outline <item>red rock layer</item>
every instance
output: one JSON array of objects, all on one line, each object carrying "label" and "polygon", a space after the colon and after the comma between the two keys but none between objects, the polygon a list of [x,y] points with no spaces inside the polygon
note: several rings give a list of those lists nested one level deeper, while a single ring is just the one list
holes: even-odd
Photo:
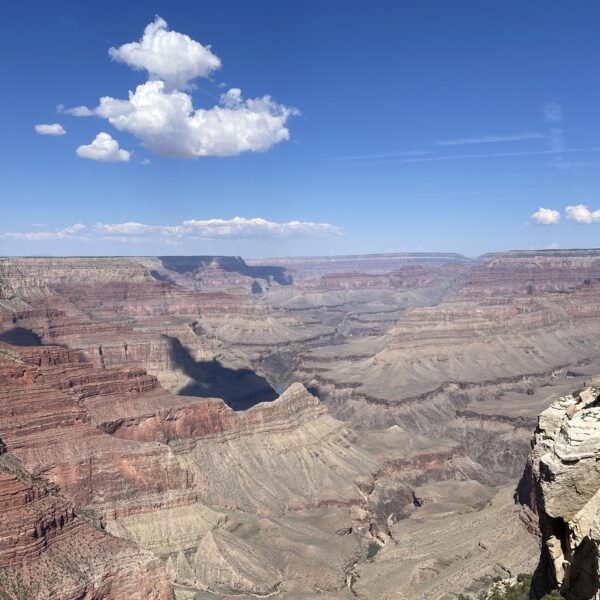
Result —
[{"label": "red rock layer", "polygon": [[0,592],[3,598],[16,600],[24,597],[40,599],[53,598],[68,600],[90,599],[123,600],[173,600],[172,589],[160,562],[149,553],[141,551],[132,544],[108,535],[77,516],[74,506],[60,495],[55,487],[31,477],[15,462],[10,460],[10,456],[6,454],[0,467]]}]

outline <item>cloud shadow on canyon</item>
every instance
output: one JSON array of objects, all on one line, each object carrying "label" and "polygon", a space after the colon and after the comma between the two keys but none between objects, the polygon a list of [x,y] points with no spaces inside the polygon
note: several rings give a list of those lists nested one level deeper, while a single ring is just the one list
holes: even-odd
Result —
[{"label": "cloud shadow on canyon", "polygon": [[216,265],[225,272],[236,273],[249,277],[264,280],[268,282],[272,281],[284,286],[288,286],[293,284],[293,278],[291,274],[287,272],[286,267],[272,266],[258,266],[248,265],[244,260],[239,257],[227,256],[160,256],[159,259],[164,267],[169,270],[182,274],[192,274],[208,268],[212,265]]},{"label": "cloud shadow on canyon", "polygon": [[43,344],[40,336],[30,329],[22,327],[15,327],[0,333],[0,341],[15,346],[40,346]]},{"label": "cloud shadow on canyon", "polygon": [[176,337],[164,336],[169,340],[172,358],[176,367],[181,369],[193,381],[179,391],[179,395],[190,396],[220,398],[229,406],[235,410],[245,410],[259,403],[276,399],[278,395],[265,378],[260,376],[250,369],[234,369],[224,366],[216,359],[208,361],[195,361],[188,350],[187,350]]}]

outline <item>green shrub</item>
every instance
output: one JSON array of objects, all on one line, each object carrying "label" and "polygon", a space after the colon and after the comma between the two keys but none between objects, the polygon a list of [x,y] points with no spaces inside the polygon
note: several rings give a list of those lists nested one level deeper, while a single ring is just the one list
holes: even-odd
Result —
[{"label": "green shrub", "polygon": [[367,549],[367,558],[368,560],[372,560],[374,558],[381,548],[381,547],[377,542],[371,541]]}]

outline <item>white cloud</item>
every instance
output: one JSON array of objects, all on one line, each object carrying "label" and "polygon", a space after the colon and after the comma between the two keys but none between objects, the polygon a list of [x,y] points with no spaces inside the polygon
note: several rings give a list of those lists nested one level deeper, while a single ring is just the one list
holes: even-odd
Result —
[{"label": "white cloud", "polygon": [[580,205],[566,206],[565,213],[568,219],[575,221],[581,224],[592,224],[600,221],[600,210],[591,211],[585,204],[578,204]]},{"label": "white cloud", "polygon": [[35,125],[35,131],[39,134],[43,135],[60,136],[65,135],[66,131],[62,125],[57,123],[52,124],[39,124]]},{"label": "white cloud", "polygon": [[147,81],[131,92],[127,101],[104,96],[95,110],[97,115],[106,119],[117,129],[131,133],[141,140],[144,146],[158,154],[183,158],[193,158],[211,156],[231,156],[247,151],[265,151],[279,142],[289,139],[289,131],[285,125],[290,116],[297,114],[296,110],[276,103],[269,97],[244,100],[239,90],[234,88],[222,96],[222,104],[209,109],[193,109],[191,96],[183,91],[167,91],[164,81]]},{"label": "white cloud", "polygon": [[547,136],[541,133],[533,132],[535,133],[522,133],[499,135],[485,135],[473,137],[467,137],[445,140],[441,140],[433,142],[435,145],[442,146],[467,145],[473,144],[506,142],[517,141],[523,141],[537,139],[542,139]]},{"label": "white cloud", "polygon": [[126,223],[110,224],[105,224],[99,223],[94,226],[94,230],[106,234],[133,235],[137,236],[162,230],[163,226],[146,225],[138,222],[124,222]]},{"label": "white cloud", "polygon": [[8,232],[0,234],[0,238],[31,241],[48,241],[66,239],[82,239],[82,233],[87,227],[83,224],[78,223],[59,230],[49,231],[21,232]]},{"label": "white cloud", "polygon": [[80,224],[76,224],[57,231],[44,231],[17,233],[11,232],[0,234],[0,237],[19,240],[41,241],[67,239],[90,240],[110,240],[121,243],[138,243],[142,241],[157,241],[169,244],[178,244],[189,240],[226,239],[265,239],[295,237],[338,236],[342,234],[341,229],[337,226],[325,223],[303,222],[295,220],[284,222],[275,222],[260,218],[250,218],[236,217],[232,219],[187,220],[175,225],[151,225],[133,221],[129,222],[108,224],[98,223],[90,227]]},{"label": "white cloud", "polygon": [[177,225],[149,225],[137,222],[130,222],[114,224],[95,224],[94,231],[107,235],[134,236],[158,236],[174,239],[208,239],[231,238],[240,239],[263,238],[273,238],[297,236],[332,235],[336,236],[341,234],[341,230],[336,226],[328,224],[309,222],[292,221],[280,223],[271,221],[261,218],[250,218],[236,217],[232,219],[187,220]]},{"label": "white cloud", "polygon": [[86,229],[86,225],[79,223],[66,227],[61,231],[66,234],[71,234],[80,232]]},{"label": "white cloud", "polygon": [[555,102],[546,102],[542,107],[542,111],[543,117],[546,122],[560,122],[563,118],[563,111],[562,106]]},{"label": "white cloud", "polygon": [[100,132],[92,142],[88,145],[81,145],[76,150],[77,155],[83,158],[109,163],[122,162],[128,162],[131,155],[129,151],[119,148],[118,142],[111,137],[108,133]]},{"label": "white cloud", "polygon": [[220,99],[220,103],[224,106],[228,108],[235,108],[240,106],[243,100],[240,88],[231,88],[225,93],[221,94]]},{"label": "white cloud", "polygon": [[62,112],[78,117],[87,117],[94,116],[94,111],[90,109],[86,106],[76,106],[76,107],[65,109]]},{"label": "white cloud", "polygon": [[240,88],[232,88],[221,96],[218,104],[210,108],[194,108],[191,95],[184,90],[195,77],[206,77],[222,63],[209,49],[185,35],[168,30],[166,22],[159,17],[147,26],[140,42],[133,42],[110,50],[111,57],[137,69],[147,69],[150,79],[129,93],[128,99],[120,99],[109,96],[102,97],[96,109],[83,106],[67,109],[59,106],[60,111],[76,116],[98,116],[107,120],[117,129],[134,134],[145,147],[158,154],[182,158],[194,158],[210,156],[231,156],[250,151],[265,151],[290,137],[286,124],[290,117],[299,114],[297,110],[275,102],[269,95],[252,99],[244,99]]},{"label": "white cloud", "polygon": [[201,220],[187,220],[182,223],[184,230],[197,237],[227,237],[246,238],[279,237],[315,235],[340,235],[341,231],[337,226],[310,222],[291,221],[282,223],[272,222],[262,218],[247,219],[238,217],[228,220],[219,219]]},{"label": "white cloud", "polygon": [[221,67],[221,60],[211,52],[210,46],[204,46],[187,35],[169,30],[165,20],[157,16],[153,22],[147,25],[140,41],[128,43],[117,48],[111,47],[108,52],[113,60],[124,63],[137,70],[147,70],[150,79],[158,79],[164,81],[169,89],[179,89],[187,87],[192,80],[198,77],[207,77],[213,71]]},{"label": "white cloud", "polygon": [[537,211],[533,213],[531,217],[537,224],[544,225],[554,225],[560,223],[560,212],[557,210],[540,207]]}]

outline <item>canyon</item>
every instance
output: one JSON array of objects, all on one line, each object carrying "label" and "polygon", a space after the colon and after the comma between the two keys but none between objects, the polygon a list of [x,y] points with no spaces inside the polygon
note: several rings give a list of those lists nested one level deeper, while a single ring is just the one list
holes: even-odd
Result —
[{"label": "canyon", "polygon": [[[472,259],[454,254],[398,254],[246,260],[236,257],[0,257],[0,598],[207,600],[266,597],[296,599],[452,599],[463,593],[475,597],[495,579],[535,572],[539,593],[575,579],[575,553],[597,567],[597,538],[589,535],[599,487],[594,467],[596,375],[600,373],[600,250],[503,251]],[[568,457],[573,439],[580,445],[576,466]],[[592,422],[583,435],[577,418]],[[562,438],[567,420],[571,438]],[[568,491],[577,483],[578,498]]]}]

